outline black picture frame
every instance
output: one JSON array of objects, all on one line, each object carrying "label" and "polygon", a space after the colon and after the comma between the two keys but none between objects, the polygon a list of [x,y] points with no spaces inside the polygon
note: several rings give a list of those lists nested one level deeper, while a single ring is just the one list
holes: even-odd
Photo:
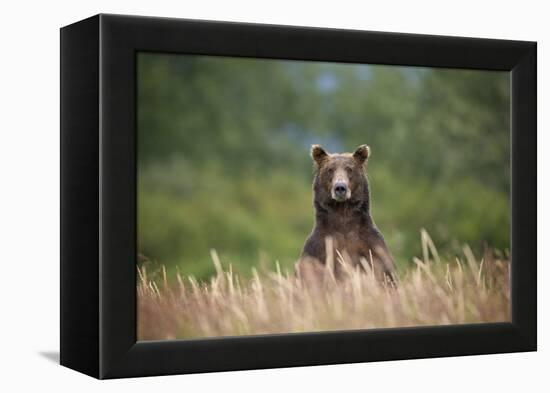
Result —
[{"label": "black picture frame", "polygon": [[[358,362],[527,351],[537,349],[536,303],[536,42],[387,33],[127,16],[102,14],[62,28],[61,37],[61,364],[97,378],[109,378]],[[136,342],[136,57],[137,51],[142,51],[378,64],[501,70],[511,72],[511,128],[512,204],[511,285],[512,322],[502,323],[401,328],[145,342]]]}]

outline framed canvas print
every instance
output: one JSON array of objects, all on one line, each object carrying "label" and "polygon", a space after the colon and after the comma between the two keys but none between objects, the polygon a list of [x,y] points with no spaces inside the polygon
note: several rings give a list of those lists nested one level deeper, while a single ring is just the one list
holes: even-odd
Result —
[{"label": "framed canvas print", "polygon": [[61,364],[97,378],[106,378],[512,352],[536,350],[536,43],[528,42],[107,15],[98,15],[61,29]]}]

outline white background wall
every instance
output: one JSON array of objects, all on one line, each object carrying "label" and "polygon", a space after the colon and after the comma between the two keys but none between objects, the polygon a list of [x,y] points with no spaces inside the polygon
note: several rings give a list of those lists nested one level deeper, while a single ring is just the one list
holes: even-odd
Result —
[{"label": "white background wall", "polygon": [[223,1],[106,0],[57,2],[53,0],[6,2],[1,6],[0,115],[0,263],[0,379],[0,390],[7,392],[34,389],[86,392],[101,389],[112,392],[127,389],[152,393],[176,389],[187,392],[230,391],[247,392],[344,391],[411,391],[434,392],[496,391],[500,392],[549,391],[548,313],[542,313],[550,292],[542,286],[549,278],[542,262],[549,259],[547,227],[539,224],[539,353],[531,353],[406,361],[148,378],[100,382],[59,366],[52,360],[58,351],[59,283],[59,27],[101,12],[373,30],[511,39],[536,40],[539,44],[538,114],[539,124],[539,223],[550,222],[550,191],[546,171],[550,170],[549,135],[541,131],[547,123],[549,110],[543,96],[549,93],[549,80],[543,72],[550,59],[546,46],[550,44],[547,12],[544,1],[425,1],[366,1],[308,2],[275,0],[266,2],[241,0]]}]

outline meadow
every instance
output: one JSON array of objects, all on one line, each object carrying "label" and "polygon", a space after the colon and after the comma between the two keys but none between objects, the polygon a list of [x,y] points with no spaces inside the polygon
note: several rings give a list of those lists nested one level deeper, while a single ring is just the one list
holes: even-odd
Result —
[{"label": "meadow", "polygon": [[[293,271],[282,271],[278,263],[275,270],[252,268],[251,276],[242,276],[235,273],[230,266],[223,263],[214,249],[210,253],[216,272],[209,280],[198,280],[193,276],[178,274],[171,280],[163,266],[154,270],[146,263],[138,267],[138,318],[137,331],[139,340],[185,339],[211,337],[399,327],[510,321],[509,258],[501,253],[487,249],[482,256],[475,256],[470,247],[464,244],[462,255],[448,260],[442,259],[427,232],[421,231],[422,257],[413,259],[414,266],[398,277],[395,283],[381,282],[375,279],[370,262],[363,259],[361,267],[354,268],[341,257],[325,265],[325,276],[317,283],[306,282]],[[330,264],[342,264],[344,277],[335,278]]]}]

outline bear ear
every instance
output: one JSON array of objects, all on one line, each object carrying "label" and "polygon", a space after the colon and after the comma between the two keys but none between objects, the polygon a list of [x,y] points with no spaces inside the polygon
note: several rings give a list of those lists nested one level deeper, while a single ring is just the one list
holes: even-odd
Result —
[{"label": "bear ear", "polygon": [[354,159],[358,161],[361,165],[365,163],[367,160],[370,154],[370,150],[369,146],[365,145],[360,145],[355,151],[353,154]]},{"label": "bear ear", "polygon": [[320,166],[322,163],[328,156],[327,152],[319,145],[312,145],[311,150],[311,156],[314,161]]}]

